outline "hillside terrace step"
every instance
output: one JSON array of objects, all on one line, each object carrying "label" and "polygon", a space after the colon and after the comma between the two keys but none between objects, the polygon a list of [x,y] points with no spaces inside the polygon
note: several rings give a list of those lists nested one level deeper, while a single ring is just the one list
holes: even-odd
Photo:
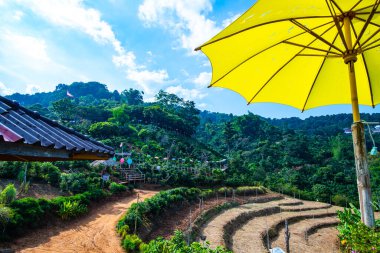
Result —
[{"label": "hillside terrace step", "polygon": [[279,203],[279,206],[295,206],[302,205],[305,203],[302,201],[295,200],[294,202],[289,202]]},{"label": "hillside terrace step", "polygon": [[283,207],[281,207],[281,212],[300,212],[312,210],[327,209],[331,207],[331,205],[329,204],[323,204],[325,205],[315,206],[310,205],[294,206],[289,206],[285,208]]},{"label": "hillside terrace step", "polygon": [[[289,224],[289,232],[291,233],[290,242],[290,252],[303,252],[307,253],[318,252],[324,252],[326,249],[326,245],[314,245],[308,241],[309,236],[321,228],[332,227],[337,225],[339,221],[336,217],[325,217],[321,218],[307,219],[295,222]],[[277,236],[271,238],[271,246],[285,248],[284,233],[284,223],[283,223],[276,226],[277,232]],[[326,236],[333,237],[334,235],[331,234],[327,235],[318,235],[321,236]],[[338,251],[338,247],[334,250]],[[332,248],[335,245],[331,245]],[[327,246],[330,248],[330,245]],[[337,230],[336,233],[337,236]]]},{"label": "hillside terrace step", "polygon": [[261,217],[259,217],[249,220],[246,224],[236,231],[232,239],[233,242],[232,249],[234,253],[244,253],[253,252],[258,253],[263,252],[268,252],[265,245],[263,243],[263,238],[266,234],[267,229],[277,226],[278,223],[284,222],[285,219],[293,219],[293,220],[317,217],[325,217],[336,216],[336,211],[340,209],[336,207],[331,207],[324,210],[320,209],[296,212],[283,212]]},{"label": "hillside terrace step", "polygon": [[[224,230],[224,226],[230,221],[242,214],[245,213],[266,208],[274,207],[283,200],[280,195],[276,195],[272,197],[267,196],[266,198],[260,198],[259,201],[260,203],[252,203],[244,204],[240,206],[227,210],[217,216],[208,222],[201,230],[201,234],[206,237],[206,239],[210,244],[211,249],[221,245],[226,245],[223,238]],[[266,202],[262,202],[260,201],[266,200]],[[253,198],[251,201],[255,201]]]}]

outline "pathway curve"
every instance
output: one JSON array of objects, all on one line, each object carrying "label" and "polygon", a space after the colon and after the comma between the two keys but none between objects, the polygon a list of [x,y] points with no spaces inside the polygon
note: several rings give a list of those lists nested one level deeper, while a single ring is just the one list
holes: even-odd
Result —
[{"label": "pathway curve", "polygon": [[[124,252],[120,245],[121,241],[116,232],[115,228],[118,221],[132,203],[136,202],[136,195],[132,195],[103,205],[98,208],[94,209],[85,217],[69,224],[63,227],[55,227],[36,230],[34,233],[21,238],[15,241],[11,248],[19,252],[35,252],[42,253],[46,252],[77,253],[92,253],[111,252],[113,253]],[[150,198],[157,193],[156,191],[136,190],[140,195],[140,199]]]}]

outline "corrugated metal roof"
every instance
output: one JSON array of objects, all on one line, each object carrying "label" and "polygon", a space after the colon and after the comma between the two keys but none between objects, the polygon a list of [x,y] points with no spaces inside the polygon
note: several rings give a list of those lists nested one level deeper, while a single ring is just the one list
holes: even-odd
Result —
[{"label": "corrugated metal roof", "polygon": [[0,141],[4,141],[9,143],[20,143],[60,150],[64,150],[76,152],[99,153],[113,155],[115,150],[113,148],[96,141],[73,130],[63,126],[21,106],[16,102],[12,101],[0,96]]}]

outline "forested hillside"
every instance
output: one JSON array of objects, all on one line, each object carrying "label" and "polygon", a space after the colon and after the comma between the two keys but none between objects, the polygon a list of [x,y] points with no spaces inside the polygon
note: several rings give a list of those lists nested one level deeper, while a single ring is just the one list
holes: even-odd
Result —
[{"label": "forested hillside", "polygon": [[[337,204],[344,205],[348,202],[356,202],[357,194],[351,135],[343,133],[343,128],[351,127],[351,115],[347,114],[313,117],[303,120],[298,118],[278,119],[267,119],[251,113],[239,116],[197,110],[194,102],[184,100],[175,95],[160,91],[156,96],[156,103],[144,103],[142,91],[131,89],[120,92],[110,92],[104,84],[92,82],[88,83],[59,84],[54,92],[29,95],[14,94],[9,97],[46,116],[113,146],[121,153],[120,143],[124,143],[123,152],[132,152],[132,157],[138,161],[140,168],[147,173],[148,178],[164,184],[192,186],[219,185],[237,186],[242,185],[264,185],[278,191],[327,202],[332,201]],[[375,197],[380,193],[380,160],[375,156],[370,156],[373,190]],[[365,114],[361,117],[368,121],[380,121],[380,114]],[[367,146],[370,151],[373,145],[371,139],[367,135]],[[380,143],[380,136],[374,134],[375,142]],[[161,170],[153,171],[158,165]]]}]

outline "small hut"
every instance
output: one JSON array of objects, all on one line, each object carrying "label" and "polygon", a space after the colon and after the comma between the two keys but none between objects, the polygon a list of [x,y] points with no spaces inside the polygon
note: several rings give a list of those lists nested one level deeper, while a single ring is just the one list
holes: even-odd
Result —
[{"label": "small hut", "polygon": [[17,102],[9,100],[0,96],[0,161],[44,161],[87,160],[106,160],[110,158],[114,155],[114,149],[68,128],[61,125],[21,106]]}]

